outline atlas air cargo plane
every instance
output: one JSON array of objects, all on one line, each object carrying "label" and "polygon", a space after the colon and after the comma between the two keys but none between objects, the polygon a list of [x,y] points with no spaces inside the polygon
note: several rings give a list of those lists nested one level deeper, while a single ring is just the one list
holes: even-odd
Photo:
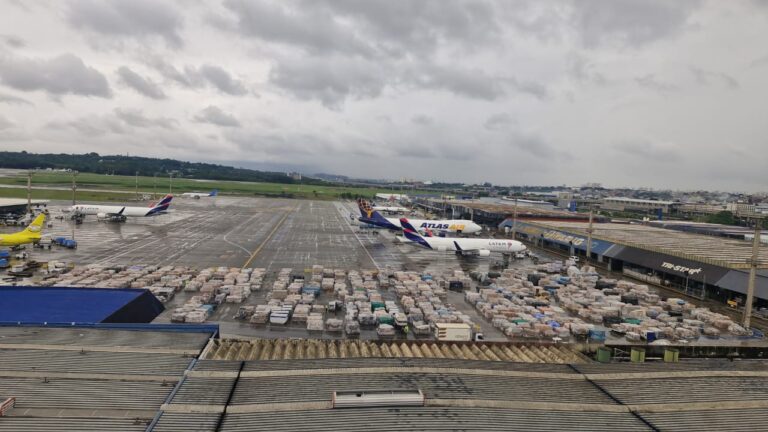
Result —
[{"label": "atlas air cargo plane", "polygon": [[[455,219],[445,220],[417,220],[415,219],[410,222],[422,232],[430,231],[441,233],[461,233],[470,234],[479,233],[482,229],[482,227],[470,220]],[[358,202],[358,206],[361,213],[360,222],[392,230],[401,230],[400,219],[396,218],[385,218],[377,211],[373,209],[367,201],[360,199]]]},{"label": "atlas air cargo plane", "polygon": [[215,189],[208,193],[192,192],[182,193],[182,198],[190,198],[199,199],[203,197],[215,197],[218,195],[218,191],[219,190]]},{"label": "atlas air cargo plane", "polygon": [[505,254],[514,254],[525,251],[526,247],[520,242],[515,240],[486,238],[487,239],[468,238],[428,237],[423,237],[406,218],[401,218],[400,222],[403,228],[404,236],[410,241],[429,249],[441,252],[448,251],[452,251],[463,256],[474,256],[487,257],[493,252]]},{"label": "atlas air cargo plane", "polygon": [[96,215],[98,219],[103,220],[116,221],[120,222],[124,221],[129,217],[142,217],[162,215],[166,213],[174,196],[168,193],[162,200],[155,204],[154,203],[147,207],[112,206],[85,204],[73,205],[64,212],[69,212],[78,213],[84,215]]},{"label": "atlas air cargo plane", "polygon": [[23,231],[9,234],[0,234],[0,246],[17,246],[32,243],[36,243],[40,241],[43,225],[45,221],[45,214],[40,213]]}]

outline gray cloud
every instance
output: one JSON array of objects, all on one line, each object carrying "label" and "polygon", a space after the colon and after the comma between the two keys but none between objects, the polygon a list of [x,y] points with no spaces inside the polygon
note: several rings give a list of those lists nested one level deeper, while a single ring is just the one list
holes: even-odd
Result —
[{"label": "gray cloud", "polygon": [[63,95],[70,94],[108,98],[113,95],[105,76],[95,69],[86,65],[79,57],[71,54],[64,54],[50,59],[32,59],[17,57],[0,57],[0,79],[5,85],[18,90],[28,91],[43,90],[52,95]]},{"label": "gray cloud", "polygon": [[69,23],[76,28],[81,28],[98,34],[118,38],[132,37],[139,39],[158,37],[166,41],[167,45],[177,48],[183,44],[179,32],[183,26],[183,20],[178,8],[158,0],[102,1],[90,0],[71,0],[67,12]]},{"label": "gray cloud", "polygon": [[599,85],[606,85],[608,81],[604,75],[596,70],[595,64],[591,62],[583,56],[574,54],[568,57],[568,71],[569,75],[579,82],[587,82]]},{"label": "gray cloud", "polygon": [[572,159],[572,155],[568,152],[559,149],[546,141],[541,137],[537,135],[513,133],[511,143],[512,147],[523,152],[531,155],[539,159],[552,160],[568,160]]},{"label": "gray cloud", "polygon": [[0,103],[3,103],[19,105],[33,105],[31,102],[25,99],[8,94],[0,93]]},{"label": "gray cloud", "polygon": [[750,62],[748,67],[751,68],[757,68],[762,67],[768,65],[768,54],[756,58]]},{"label": "gray cloud", "polygon": [[499,114],[494,114],[488,117],[484,123],[484,127],[489,130],[495,130],[495,131],[508,129],[513,126],[517,125],[517,121],[510,115],[506,113],[497,113]]},{"label": "gray cloud", "polygon": [[140,110],[116,108],[112,113],[101,115],[93,115],[80,117],[72,120],[59,121],[59,120],[48,122],[45,127],[50,130],[59,132],[74,131],[85,137],[103,137],[115,135],[123,137],[131,137],[138,130],[151,129],[154,134],[163,131],[171,131],[178,132],[176,128],[177,122],[173,119],[162,117],[153,118],[145,116]]},{"label": "gray cloud", "polygon": [[22,38],[12,35],[0,35],[0,39],[9,47],[14,48],[22,48],[26,46],[25,42]]},{"label": "gray cloud", "polygon": [[376,97],[380,95],[386,83],[388,73],[373,63],[365,61],[342,58],[325,60],[316,58],[310,58],[299,61],[288,60],[278,63],[271,71],[269,77],[271,83],[289,92],[300,99],[318,100],[328,108],[338,108],[347,97],[355,99]]},{"label": "gray cloud", "polygon": [[653,73],[639,77],[635,78],[635,82],[639,85],[643,87],[657,92],[664,93],[674,91],[678,89],[676,85],[658,80]]},{"label": "gray cloud", "polygon": [[158,85],[149,79],[141,76],[126,66],[121,66],[117,72],[122,82],[143,95],[153,99],[165,99],[166,95]]},{"label": "gray cloud", "polygon": [[424,114],[419,114],[412,117],[411,120],[412,123],[423,126],[427,126],[431,125],[435,123],[435,119],[434,118]]},{"label": "gray cloud", "polygon": [[241,96],[247,94],[248,90],[243,81],[235,78],[231,73],[219,66],[207,64],[197,67],[187,65],[180,70],[173,65],[158,57],[152,57],[147,60],[147,64],[155,69],[167,80],[173,82],[186,88],[199,88],[203,87],[207,84],[223,93],[235,96]]},{"label": "gray cloud", "polygon": [[676,147],[666,144],[667,145],[652,142],[647,140],[631,140],[615,143],[612,147],[614,150],[625,154],[660,163],[678,162],[683,158]]},{"label": "gray cloud", "polygon": [[196,69],[188,66],[182,71],[178,70],[176,67],[157,56],[152,56],[147,59],[147,64],[155,69],[166,79],[187,88],[200,86],[202,84],[197,73]]},{"label": "gray cloud", "polygon": [[242,151],[282,158],[291,159],[295,157],[304,158],[310,158],[317,155],[332,154],[337,150],[336,146],[329,141],[310,134],[298,133],[293,133],[288,136],[280,134],[258,132],[254,131],[242,131],[238,129],[233,129],[224,136]]},{"label": "gray cloud", "polygon": [[73,131],[82,136],[87,137],[101,137],[112,134],[119,135],[124,135],[128,133],[124,123],[113,116],[108,115],[102,116],[89,116],[67,121],[52,121],[47,123],[45,127],[50,130],[64,132],[69,131]]},{"label": "gray cloud", "polygon": [[589,47],[614,46],[641,46],[659,40],[675,37],[685,28],[687,19],[701,5],[698,0],[669,1],[665,0],[583,0],[574,3],[573,19],[584,44]]},{"label": "gray cloud", "polygon": [[739,88],[739,84],[737,80],[731,76],[721,72],[715,72],[706,70],[698,67],[692,66],[690,69],[698,83],[704,85],[709,85],[712,80],[717,81],[723,84],[728,88],[733,90]]},{"label": "gray cloud", "polygon": [[199,122],[214,124],[219,126],[228,127],[240,127],[241,125],[239,121],[232,115],[221,110],[219,107],[211,105],[204,109],[193,118]]},{"label": "gray cloud", "polygon": [[329,108],[338,109],[346,99],[369,99],[379,97],[386,88],[419,89],[445,91],[461,97],[492,101],[503,97],[508,94],[510,89],[542,99],[547,97],[548,91],[543,85],[533,82],[521,82],[512,77],[501,77],[491,76],[479,69],[466,70],[454,67],[450,68],[420,62],[397,68],[391,67],[367,60],[342,57],[311,57],[298,60],[286,59],[277,63],[270,72],[269,79],[271,83],[301,99],[310,100],[318,100]]},{"label": "gray cloud", "polygon": [[0,116],[0,130],[3,130],[11,127],[15,125],[16,124],[1,115]]},{"label": "gray cloud", "polygon": [[426,65],[424,69],[417,69],[411,73],[410,79],[417,87],[434,89],[447,90],[458,95],[479,99],[494,100],[505,94],[505,80],[489,76],[479,69],[472,70],[452,69],[430,65]]},{"label": "gray cloud", "polygon": [[139,128],[152,128],[175,129],[178,123],[176,120],[164,117],[151,118],[144,115],[140,110],[124,109],[118,108],[114,110],[115,117],[125,123],[125,124]]},{"label": "gray cloud", "polygon": [[498,34],[500,27],[496,20],[493,4],[487,1],[456,1],[449,4],[439,0],[406,0],[395,2],[378,1],[360,2],[355,0],[250,2],[239,0],[227,0],[224,4],[229,14],[212,18],[216,26],[250,37],[292,46],[313,54],[346,54],[370,58],[377,57],[400,58],[411,54],[430,55],[438,46],[447,42],[470,46],[479,41],[488,39]]},{"label": "gray cloud", "polygon": [[204,65],[199,68],[198,73],[212,85],[220,90],[221,92],[238,96],[246,94],[247,90],[242,82],[232,77],[230,73],[218,66],[210,65]]}]

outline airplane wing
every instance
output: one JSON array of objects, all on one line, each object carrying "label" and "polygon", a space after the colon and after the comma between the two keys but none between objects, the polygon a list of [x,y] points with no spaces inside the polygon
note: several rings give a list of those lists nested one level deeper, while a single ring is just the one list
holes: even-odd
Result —
[{"label": "airplane wing", "polygon": [[464,256],[477,256],[486,257],[490,255],[490,250],[477,248],[471,249],[462,249],[458,242],[454,240],[453,242],[457,252]]},{"label": "airplane wing", "polygon": [[106,216],[111,217],[118,217],[122,216],[126,208],[127,207],[122,207],[119,212],[113,212],[105,213]]}]

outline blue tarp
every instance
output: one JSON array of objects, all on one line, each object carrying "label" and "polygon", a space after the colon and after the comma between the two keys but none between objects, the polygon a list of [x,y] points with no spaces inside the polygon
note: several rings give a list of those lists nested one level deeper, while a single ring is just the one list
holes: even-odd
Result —
[{"label": "blue tarp", "polygon": [[164,310],[163,306],[148,290],[139,289],[70,288],[66,287],[0,287],[0,322],[9,323],[101,323],[105,322],[140,323],[149,322]]}]

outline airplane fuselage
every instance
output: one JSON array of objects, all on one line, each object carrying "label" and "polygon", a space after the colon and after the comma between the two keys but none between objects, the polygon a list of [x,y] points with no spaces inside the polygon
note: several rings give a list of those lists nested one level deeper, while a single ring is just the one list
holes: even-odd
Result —
[{"label": "airplane fuselage", "polygon": [[[432,231],[471,234],[478,232],[482,229],[479,225],[470,220],[463,220],[459,219],[453,220],[425,220],[411,219],[410,221],[418,230],[423,232],[428,230]],[[386,218],[391,224],[395,225],[398,229],[402,229],[399,219],[395,218]]]},{"label": "airplane fuselage", "polygon": [[164,213],[149,207],[108,206],[102,205],[93,205],[83,204],[70,207],[70,211],[77,212],[84,215],[109,215],[120,214],[127,217],[137,217],[152,216]]},{"label": "airplane fuselage", "polygon": [[443,251],[457,251],[455,252],[486,250],[491,252],[506,253],[515,253],[524,251],[527,248],[520,242],[515,240],[501,239],[450,238],[437,237],[425,237],[424,240],[432,249]]}]

